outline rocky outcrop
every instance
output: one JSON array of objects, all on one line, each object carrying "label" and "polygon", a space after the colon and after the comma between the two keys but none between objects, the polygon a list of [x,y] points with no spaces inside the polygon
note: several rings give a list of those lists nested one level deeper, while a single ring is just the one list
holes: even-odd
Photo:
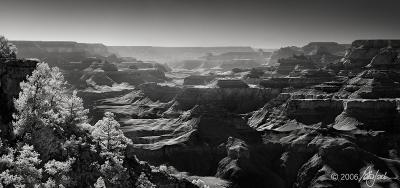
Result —
[{"label": "rocky outcrop", "polygon": [[300,56],[295,55],[294,56],[287,58],[278,60],[279,65],[277,69],[277,73],[285,75],[287,75],[294,70],[297,69],[303,70],[304,69],[314,69],[316,68],[314,64],[310,59],[303,55],[298,55]]},{"label": "rocky outcrop", "polygon": [[396,66],[395,58],[399,54],[398,49],[400,49],[400,40],[358,40],[354,41],[344,57],[340,63],[342,63],[344,68],[349,69],[357,70],[362,68],[368,65],[369,67]]},{"label": "rocky outcrop", "polygon": [[0,112],[0,130],[1,130],[0,134],[3,138],[9,136],[10,131],[9,124],[12,119],[12,114],[14,111],[14,106],[13,99],[17,97],[20,91],[20,87],[19,83],[23,81],[32,73],[36,66],[39,61],[32,59],[0,59],[0,107],[1,105]]},{"label": "rocky outcrop", "polygon": [[[376,180],[373,185],[378,186],[387,184],[398,185],[397,181],[393,180],[393,177],[397,177],[400,162],[395,160],[379,157],[358,146],[355,142],[350,141],[346,136],[335,135],[331,135],[319,130],[305,130],[295,131],[288,135],[282,135],[278,137],[272,137],[277,134],[272,132],[266,134],[267,139],[261,144],[252,144],[233,138],[229,138],[226,145],[227,151],[227,156],[220,161],[216,176],[232,181],[233,186],[242,187],[287,187],[362,187],[373,182],[367,180],[364,175],[370,173],[377,174],[381,176],[385,175],[385,180]],[[332,178],[332,174],[341,174],[346,174],[344,173],[361,175],[361,180],[357,181],[338,181]]]},{"label": "rocky outcrop", "polygon": [[268,65],[273,66],[277,65],[279,59],[287,58],[291,57],[295,55],[299,55],[303,53],[299,47],[291,46],[293,47],[287,47],[281,48],[278,50],[273,52],[268,63]]},{"label": "rocky outcrop", "polygon": [[324,65],[335,62],[337,60],[341,58],[344,54],[349,45],[345,44],[339,44],[335,42],[312,42],[302,47],[285,47],[273,52],[269,61],[267,65],[275,66],[279,61],[279,59],[284,59],[289,58],[295,55],[299,55],[303,54],[310,58],[313,62]]},{"label": "rocky outcrop", "polygon": [[310,42],[310,43],[302,47],[302,49],[306,55],[315,55],[321,53],[321,52],[325,53],[334,54],[332,55],[342,56],[344,55],[346,50],[350,45],[346,44],[339,44],[335,42]]},{"label": "rocky outcrop", "polygon": [[[216,177],[218,177],[231,181],[234,187],[252,187],[256,188],[260,187],[270,187],[281,188],[285,187],[285,183],[283,179],[276,173],[267,167],[268,166],[262,163],[268,161],[263,157],[265,157],[265,153],[260,152],[261,148],[266,149],[261,146],[254,146],[252,147],[248,145],[242,140],[231,137],[229,137],[226,144],[227,156],[219,162]],[[275,156],[268,156],[268,159],[273,159]],[[276,150],[280,151],[279,145]]]}]

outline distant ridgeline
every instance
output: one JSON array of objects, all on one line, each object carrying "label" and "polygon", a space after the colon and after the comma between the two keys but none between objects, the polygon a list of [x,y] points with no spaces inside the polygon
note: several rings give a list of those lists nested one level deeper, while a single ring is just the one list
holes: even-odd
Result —
[{"label": "distant ridgeline", "polygon": [[230,52],[255,52],[251,47],[164,47],[142,46],[109,46],[99,43],[81,43],[70,41],[9,41],[18,47],[18,57],[23,58],[38,58],[51,64],[59,64],[65,62],[75,62],[80,61],[86,57],[106,57],[114,54],[121,57],[133,57],[141,60],[150,61],[157,61],[161,63],[165,63],[178,60],[193,59],[204,56],[209,53],[220,54]]},{"label": "distant ridgeline", "polygon": [[106,57],[112,55],[108,50],[106,46],[102,44],[96,44],[80,43],[68,41],[9,41],[17,47],[18,51],[18,58],[37,58],[50,64],[57,66],[65,63],[72,62],[76,62],[81,61],[87,57]]},{"label": "distant ridgeline", "polygon": [[0,127],[1,133],[0,131],[0,136],[4,137],[9,135],[10,128],[10,123],[12,119],[12,114],[14,110],[13,99],[17,97],[20,91],[19,83],[26,79],[27,75],[31,74],[39,61],[35,59],[15,59],[9,58],[11,59],[0,59]]},{"label": "distant ridgeline", "polygon": [[178,61],[193,59],[197,59],[204,56],[208,54],[212,54],[217,55],[230,52],[254,52],[254,48],[243,46],[244,47],[239,46],[215,47],[167,47],[145,46],[108,46],[109,51],[113,53],[118,54],[122,56],[128,56],[137,58],[142,60],[151,61],[156,61],[160,63],[170,63]]}]

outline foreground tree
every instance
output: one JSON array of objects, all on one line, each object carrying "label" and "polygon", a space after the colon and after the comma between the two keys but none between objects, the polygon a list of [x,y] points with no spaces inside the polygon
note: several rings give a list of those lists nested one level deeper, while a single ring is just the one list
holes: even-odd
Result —
[{"label": "foreground tree", "polygon": [[18,99],[14,101],[16,110],[14,116],[15,120],[13,123],[15,135],[20,138],[25,142],[34,146],[37,151],[41,154],[41,158],[45,160],[59,156],[62,143],[72,135],[78,135],[85,131],[83,126],[86,122],[88,111],[83,108],[82,100],[76,96],[75,91],[72,95],[67,92],[66,83],[61,73],[58,68],[51,68],[45,63],[40,63],[30,77],[28,77],[27,81],[20,84],[22,90],[19,95]]},{"label": "foreground tree", "polygon": [[95,142],[97,142],[100,147],[101,153],[104,156],[117,154],[122,155],[122,153],[130,142],[130,140],[124,136],[123,132],[120,129],[120,124],[114,119],[114,115],[110,112],[106,112],[105,115],[102,120],[99,120],[94,126],[94,128],[92,133],[92,137],[93,137]]},{"label": "foreground tree", "polygon": [[122,134],[124,133],[120,129],[120,124],[114,119],[114,115],[110,112],[106,112],[104,117],[95,124],[92,132],[92,136],[100,155],[105,162],[99,166],[101,174],[104,178],[103,180],[106,185],[113,186],[119,185],[130,186],[132,182],[129,181],[129,173],[124,166],[124,160],[125,152],[127,145],[132,142]]},{"label": "foreground tree", "polygon": [[122,134],[119,123],[114,118],[113,113],[106,113],[103,119],[92,126],[87,123],[87,110],[83,108],[82,100],[78,97],[76,92],[69,92],[61,72],[56,68],[51,68],[45,63],[40,63],[26,82],[22,82],[19,98],[14,101],[16,110],[13,125],[15,138],[13,142],[20,142],[14,147],[19,149],[10,149],[2,153],[4,147],[0,147],[0,156],[4,153],[0,165],[0,186],[15,187],[92,187],[134,187],[142,171],[138,160],[134,157],[127,158],[127,146],[132,142]]}]

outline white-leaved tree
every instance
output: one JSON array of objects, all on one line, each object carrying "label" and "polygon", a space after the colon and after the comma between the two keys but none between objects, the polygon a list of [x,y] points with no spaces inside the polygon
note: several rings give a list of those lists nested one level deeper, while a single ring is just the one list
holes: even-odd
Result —
[{"label": "white-leaved tree", "polygon": [[110,112],[106,112],[105,115],[102,120],[99,120],[94,126],[92,133],[92,137],[93,137],[95,142],[97,142],[101,150],[101,155],[106,156],[113,156],[116,154],[122,155],[126,148],[129,143],[131,143],[130,139],[126,138],[123,133],[120,129],[120,124],[114,119],[114,115]]},{"label": "white-leaved tree", "polygon": [[129,143],[131,143],[130,139],[126,138],[123,133],[120,129],[120,124],[114,119],[114,115],[110,112],[106,112],[102,120],[99,120],[94,126],[92,133],[93,140],[96,144],[101,156],[105,161],[100,167],[100,171],[104,179],[105,183],[112,186],[119,185],[128,184],[129,175],[126,168],[123,166],[125,153],[126,148]]},{"label": "white-leaved tree", "polygon": [[14,101],[16,112],[14,115],[15,121],[13,122],[14,132],[16,136],[22,138],[24,142],[33,145],[37,151],[41,154],[41,158],[46,160],[55,157],[59,156],[62,143],[72,135],[80,134],[78,132],[84,132],[82,124],[86,124],[87,115],[88,111],[83,108],[82,100],[76,96],[76,92],[70,94],[66,87],[66,83],[62,74],[57,67],[51,68],[45,63],[39,63],[31,76],[28,77],[26,82],[21,82],[21,91],[18,98]]},{"label": "white-leaved tree", "polygon": [[95,188],[106,188],[106,186],[103,178],[100,176],[97,180],[95,184],[94,185]]},{"label": "white-leaved tree", "polygon": [[[104,118],[92,126],[87,123],[87,116],[88,112],[83,106],[82,99],[78,97],[76,91],[69,91],[63,76],[58,68],[51,68],[45,63],[39,63],[28,79],[20,84],[21,88],[18,99],[14,99],[15,109],[13,125],[15,135],[14,139],[25,146],[20,149],[12,149],[3,156],[0,162],[0,185],[15,187],[26,185],[26,187],[92,187],[95,183],[97,187],[134,187],[138,169],[134,168],[138,163],[137,159],[127,158],[127,146],[132,142],[125,137],[112,113],[105,113]],[[0,145],[0,156],[3,150]]]},{"label": "white-leaved tree", "polygon": [[135,182],[135,187],[138,188],[155,188],[156,186],[151,182],[150,182],[145,173],[142,172],[138,178],[136,184]]},{"label": "white-leaved tree", "polygon": [[0,184],[15,187],[32,187],[40,183],[42,176],[42,170],[38,167],[41,162],[39,158],[39,154],[33,150],[33,146],[23,145],[20,149],[16,150],[17,149],[9,149],[9,152],[5,155],[1,156],[0,161],[0,165],[5,167],[0,174]]},{"label": "white-leaved tree", "polygon": [[57,187],[63,186],[64,187],[72,187],[76,185],[76,182],[67,175],[71,172],[72,168],[72,164],[75,162],[75,158],[71,158],[66,161],[61,161],[51,160],[47,162],[44,166],[44,170],[46,174],[48,177],[46,183],[47,184],[52,184],[57,185]]}]

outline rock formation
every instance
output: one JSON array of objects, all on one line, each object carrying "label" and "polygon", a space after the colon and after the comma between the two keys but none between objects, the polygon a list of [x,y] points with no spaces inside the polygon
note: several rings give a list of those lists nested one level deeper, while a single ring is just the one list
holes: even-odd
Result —
[{"label": "rock formation", "polygon": [[398,49],[400,49],[400,40],[358,40],[354,41],[344,57],[340,62],[343,66],[343,68],[348,69],[355,70],[359,70],[366,66],[373,67],[380,67],[384,66],[388,67],[399,66],[396,63],[396,58],[398,54]]},{"label": "rock formation", "polygon": [[279,59],[289,58],[295,55],[299,55],[303,54],[311,58],[314,62],[325,65],[329,63],[332,63],[339,59],[343,56],[345,52],[349,45],[345,44],[339,44],[335,42],[312,42],[302,47],[294,47],[296,46],[289,47],[285,47],[273,52],[269,61],[267,65],[274,66],[278,63]]},{"label": "rock formation", "polygon": [[314,64],[311,60],[311,59],[303,55],[294,55],[294,56],[287,58],[278,60],[279,65],[277,69],[277,72],[281,74],[287,75],[291,72],[296,69],[314,69],[316,68]]}]

